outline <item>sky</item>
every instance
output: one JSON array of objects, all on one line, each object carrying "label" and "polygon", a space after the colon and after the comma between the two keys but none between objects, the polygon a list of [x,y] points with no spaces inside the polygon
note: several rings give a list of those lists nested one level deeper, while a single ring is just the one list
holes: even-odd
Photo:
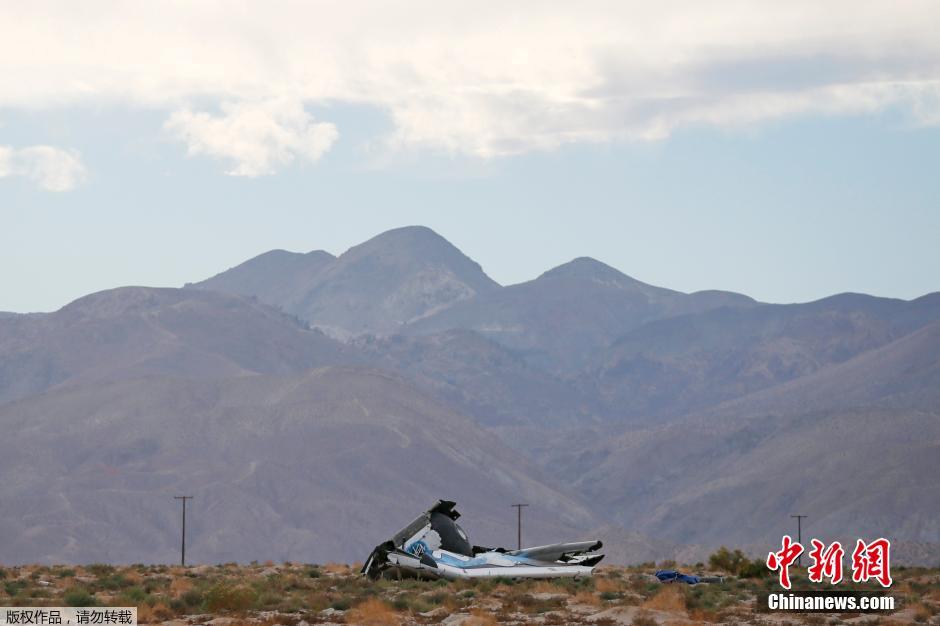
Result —
[{"label": "sky", "polygon": [[799,302],[848,291],[909,299],[940,289],[940,6],[934,2],[601,2],[401,2],[321,3],[319,2],[48,2],[0,4],[0,311],[50,311],[88,293],[123,285],[179,286],[214,274],[270,249],[342,251],[385,230],[409,224],[428,225],[460,248],[501,284],[519,283],[578,256],[592,256],[642,281],[684,291],[727,288],[769,302]]}]

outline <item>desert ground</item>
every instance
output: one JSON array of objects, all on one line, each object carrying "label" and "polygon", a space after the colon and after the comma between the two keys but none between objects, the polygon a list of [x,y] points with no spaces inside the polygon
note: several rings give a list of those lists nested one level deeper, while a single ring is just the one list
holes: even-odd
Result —
[{"label": "desert ground", "polygon": [[[721,584],[662,584],[652,575],[657,566],[651,563],[629,567],[600,566],[592,578],[545,581],[498,579],[470,581],[369,580],[359,575],[357,564],[266,563],[181,566],[153,565],[17,566],[0,568],[0,606],[138,606],[139,622],[167,626],[305,626],[317,624],[397,625],[402,624],[461,624],[467,626],[495,624],[634,624],[640,626],[702,624],[940,624],[940,569],[893,568],[895,583],[890,591],[899,603],[894,612],[877,614],[848,613],[832,614],[764,612],[756,607],[760,592],[779,589],[775,577],[738,578],[730,575]],[[792,571],[795,588],[806,587],[805,570]],[[712,574],[727,573],[702,565],[679,569]]]}]

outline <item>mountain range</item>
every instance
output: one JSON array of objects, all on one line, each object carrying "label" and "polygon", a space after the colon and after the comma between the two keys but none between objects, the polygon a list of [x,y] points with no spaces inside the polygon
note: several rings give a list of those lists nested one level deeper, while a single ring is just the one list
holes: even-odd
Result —
[{"label": "mountain range", "polygon": [[457,500],[474,542],[507,545],[515,541],[511,502],[527,502],[526,535],[535,543],[600,533],[620,560],[698,555],[719,544],[772,547],[791,526],[790,513],[806,513],[808,530],[824,538],[888,535],[913,562],[940,559],[940,490],[933,479],[940,469],[940,292],[909,301],[846,293],[809,303],[778,305],[722,290],[686,293],[649,285],[591,258],[577,258],[522,284],[501,286],[442,236],[424,227],[404,227],[380,235],[341,254],[271,251],[182,289],[124,287],[85,296],[52,313],[0,316],[0,424],[10,445],[1,459],[0,561],[172,561],[178,542],[173,495],[195,494],[190,555],[206,561],[266,559],[355,560],[439,497]]}]

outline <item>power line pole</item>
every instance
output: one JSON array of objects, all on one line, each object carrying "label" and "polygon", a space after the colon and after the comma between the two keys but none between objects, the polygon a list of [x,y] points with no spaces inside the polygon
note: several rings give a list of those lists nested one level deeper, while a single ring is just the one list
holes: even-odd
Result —
[{"label": "power line pole", "polygon": [[193,499],[193,496],[174,496],[174,498],[182,501],[182,532],[181,555],[181,566],[185,566],[185,552],[186,530],[186,501],[189,499]]},{"label": "power line pole", "polygon": [[512,504],[511,507],[517,508],[517,535],[518,549],[521,550],[522,544],[521,539],[522,535],[522,531],[521,516],[522,508],[530,505],[519,503],[517,504]]},{"label": "power line pole", "polygon": [[[798,523],[798,541],[802,546],[801,527],[801,519],[809,517],[806,515],[791,515],[790,518],[796,518]],[[801,567],[801,562],[802,552],[798,557],[798,567]]]}]

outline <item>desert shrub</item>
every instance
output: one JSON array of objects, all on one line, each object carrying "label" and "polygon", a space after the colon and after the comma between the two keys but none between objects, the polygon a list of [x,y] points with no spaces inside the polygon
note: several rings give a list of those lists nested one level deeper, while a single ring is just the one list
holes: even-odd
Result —
[{"label": "desert shrub", "polygon": [[7,578],[7,572],[4,568],[0,567],[0,580]]},{"label": "desert shrub", "polygon": [[49,566],[38,566],[33,570],[31,574],[31,578],[38,579],[47,577],[52,574],[52,568]]},{"label": "desert shrub", "polygon": [[738,549],[731,551],[726,546],[721,546],[716,552],[709,556],[709,564],[711,568],[724,571],[731,573],[735,573],[743,562],[747,559],[743,552]]},{"label": "desert shrub", "polygon": [[144,604],[138,608],[138,623],[155,623],[164,621],[174,617],[175,613],[172,608],[161,602],[152,605],[148,604]]},{"label": "desert shrub", "polygon": [[114,566],[107,564],[98,563],[94,563],[85,567],[88,572],[97,576],[103,576],[114,573]]},{"label": "desert shrub", "polygon": [[148,595],[141,587],[132,587],[123,591],[120,597],[123,600],[129,601],[132,605],[137,605],[140,603],[144,602]]},{"label": "desert shrub", "polygon": [[76,573],[74,569],[67,568],[60,571],[56,575],[60,578],[74,577]]},{"label": "desert shrub", "polygon": [[131,583],[120,573],[112,573],[99,578],[97,585],[103,589],[112,590],[118,590],[130,586]]},{"label": "desert shrub", "polygon": [[319,568],[313,567],[314,568],[310,568],[307,572],[307,576],[310,578],[319,578],[323,575]]},{"label": "desert shrub", "polygon": [[742,578],[761,578],[769,576],[771,572],[764,561],[757,559],[747,561],[741,564],[736,574],[738,576]]},{"label": "desert shrub", "polygon": [[360,624],[364,626],[397,626],[401,620],[392,607],[386,603],[376,598],[370,598],[349,611],[347,619],[347,623]]},{"label": "desert shrub", "polygon": [[63,600],[66,606],[76,607],[95,606],[97,602],[96,597],[83,588],[71,588],[64,593]]},{"label": "desert shrub", "polygon": [[439,605],[444,602],[445,599],[449,597],[448,593],[441,591],[435,592],[425,595],[424,598],[426,601],[433,605]]},{"label": "desert shrub", "polygon": [[595,606],[600,606],[600,599],[593,593],[587,590],[583,590],[576,593],[571,599],[572,603],[577,604],[581,604]]},{"label": "desert shrub", "polygon": [[205,606],[208,611],[213,612],[224,610],[235,611],[242,611],[251,608],[254,604],[257,598],[256,592],[249,588],[245,587],[229,587],[222,584],[218,584],[207,592],[205,599]]},{"label": "desert shrub", "polygon": [[530,595],[524,594],[518,600],[520,605],[529,613],[543,613],[562,608],[564,601],[558,598],[546,599],[537,599]]},{"label": "desert shrub", "polygon": [[26,585],[25,581],[13,580],[4,583],[4,590],[6,594],[12,597],[17,595]]},{"label": "desert shrub", "polygon": [[330,600],[326,593],[314,593],[307,597],[305,604],[308,610],[314,612],[318,612],[323,610],[330,606]]},{"label": "desert shrub", "polygon": [[686,608],[686,600],[684,590],[676,584],[664,586],[652,597],[642,604],[644,608],[666,611],[684,611]]},{"label": "desert shrub", "polygon": [[251,604],[255,604],[260,607],[266,609],[272,609],[279,606],[281,602],[282,596],[281,594],[273,591],[266,591],[257,595],[255,601]]},{"label": "desert shrub", "polygon": [[759,578],[768,575],[769,571],[764,562],[760,560],[750,560],[739,548],[732,551],[723,546],[709,557],[709,566],[713,569],[721,570],[743,578]]},{"label": "desert shrub", "polygon": [[197,590],[188,590],[179,597],[186,607],[193,608],[201,606],[203,603],[205,598],[201,592]]},{"label": "desert shrub", "polygon": [[341,597],[331,601],[330,607],[336,610],[343,611],[349,610],[351,606],[351,601],[347,598]]}]

